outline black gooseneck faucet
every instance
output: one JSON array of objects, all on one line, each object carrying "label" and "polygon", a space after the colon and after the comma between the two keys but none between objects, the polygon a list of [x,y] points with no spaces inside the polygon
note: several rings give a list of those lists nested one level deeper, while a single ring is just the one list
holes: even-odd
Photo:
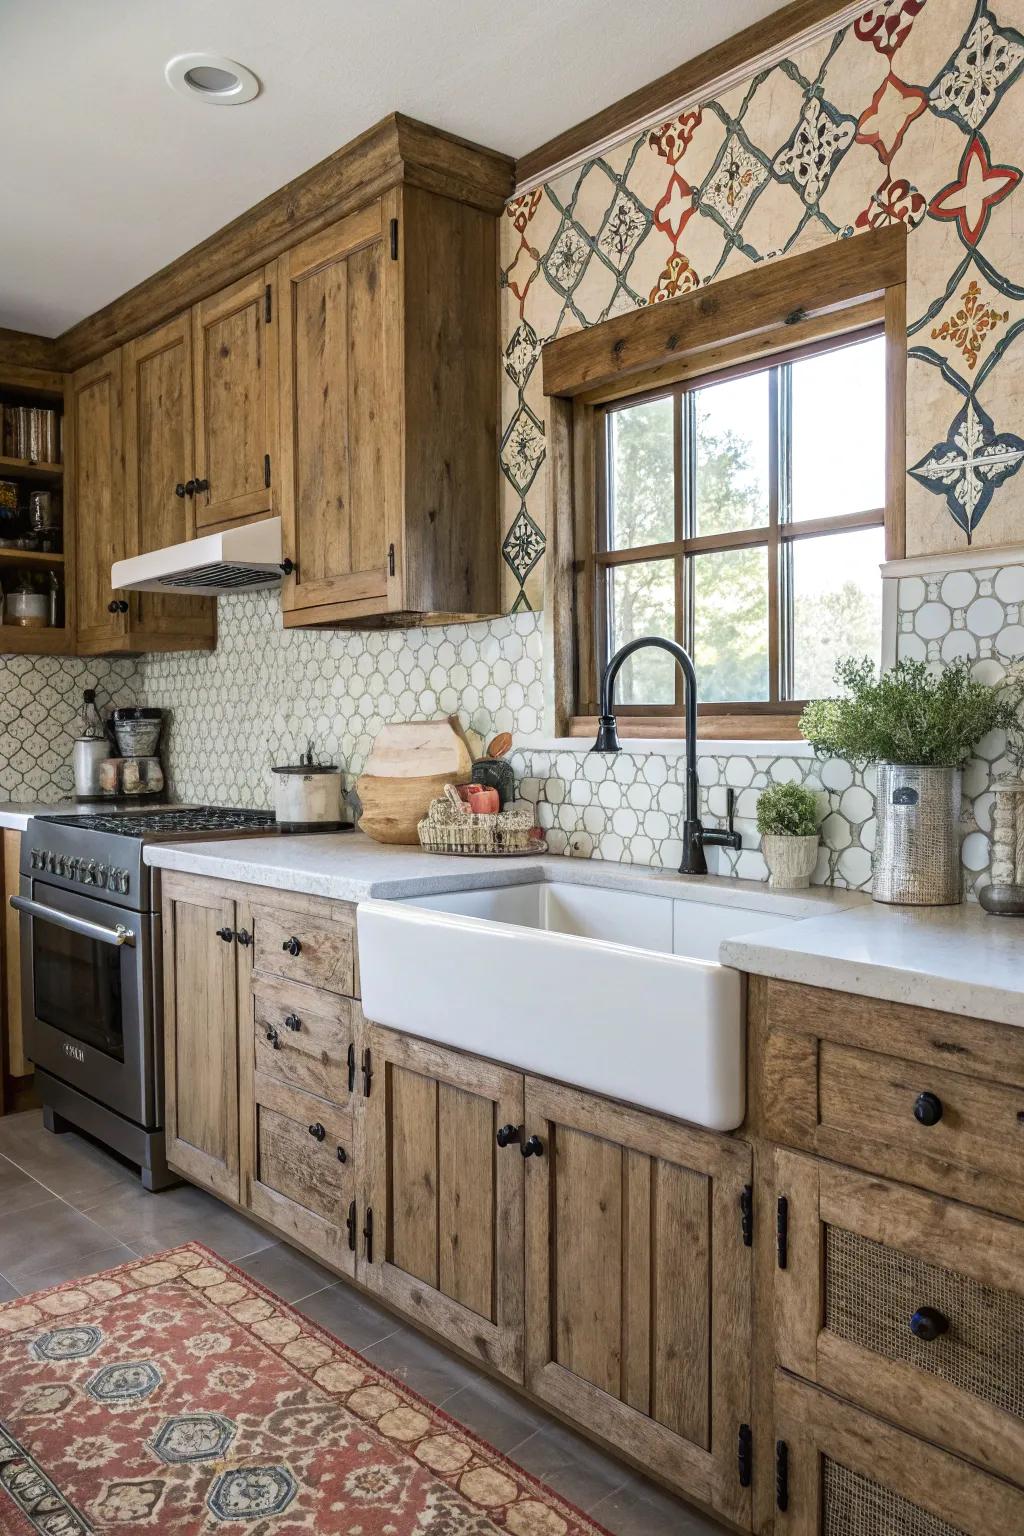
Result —
[{"label": "black gooseneck faucet", "polygon": [[707,875],[707,867],[704,848],[709,845],[741,848],[741,836],[733,827],[733,791],[728,791],[728,826],[726,830],[704,829],[699,814],[699,791],[696,756],[697,720],[697,692],[695,670],[689,653],[675,641],[655,635],[634,640],[621,647],[610,659],[604,669],[600,689],[600,712],[597,737],[592,751],[609,753],[621,751],[613,705],[614,684],[621,666],[632,654],[644,648],[662,649],[672,656],[683,673],[685,688],[686,807],[683,831],[683,849],[680,874]]}]

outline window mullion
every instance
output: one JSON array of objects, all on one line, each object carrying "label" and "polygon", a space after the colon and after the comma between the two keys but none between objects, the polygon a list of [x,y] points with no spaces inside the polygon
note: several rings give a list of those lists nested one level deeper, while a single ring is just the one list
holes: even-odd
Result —
[{"label": "window mullion", "polygon": [[[683,390],[677,390],[674,395],[673,433],[674,437],[674,534],[677,544],[681,545],[685,536],[686,518],[686,488],[688,477],[687,465],[691,436],[688,426],[688,409],[687,396]],[[675,596],[674,637],[678,644],[686,645],[686,628],[685,557],[680,551],[674,558],[674,592]],[[683,679],[679,669],[674,667],[674,694],[676,707],[681,711],[684,706]]]},{"label": "window mullion", "polygon": [[[778,606],[781,647],[780,699],[792,699],[794,687],[794,606],[793,553],[791,541],[783,538],[776,567],[779,590]],[[779,368],[779,421],[777,438],[779,447],[779,522],[788,526],[792,522],[792,369],[788,362]]]}]

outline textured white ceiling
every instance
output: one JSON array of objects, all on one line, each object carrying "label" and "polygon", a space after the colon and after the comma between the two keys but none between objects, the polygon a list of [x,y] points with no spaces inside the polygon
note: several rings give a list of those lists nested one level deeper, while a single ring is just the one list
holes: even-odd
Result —
[{"label": "textured white ceiling", "polygon": [[[0,219],[0,324],[52,336],[110,301],[394,109],[517,156],[775,9],[779,0],[606,0],[319,0],[0,0],[0,55],[3,83],[2,173],[4,218]],[[163,81],[164,64],[175,53],[221,53],[250,66],[264,85],[259,99],[237,109],[177,97]]]}]

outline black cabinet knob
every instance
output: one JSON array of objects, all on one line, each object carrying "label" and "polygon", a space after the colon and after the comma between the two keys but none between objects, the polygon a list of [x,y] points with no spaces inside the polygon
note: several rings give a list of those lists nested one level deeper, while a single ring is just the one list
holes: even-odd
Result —
[{"label": "black cabinet knob", "polygon": [[119,599],[113,599],[108,604],[108,611],[112,614],[122,614],[128,612],[129,604],[127,600]]},{"label": "black cabinet knob", "polygon": [[926,1342],[931,1342],[948,1332],[950,1326],[949,1319],[939,1310],[926,1306],[917,1310],[910,1320],[910,1330],[915,1337]]},{"label": "black cabinet knob", "polygon": [[321,1123],[317,1122],[308,1127],[308,1131],[311,1136],[318,1141],[322,1142],[326,1136],[326,1132],[325,1128]]},{"label": "black cabinet knob", "polygon": [[250,946],[253,941],[252,935],[247,930],[240,930],[235,932],[235,937],[239,945],[246,947]]},{"label": "black cabinet knob", "polygon": [[269,1026],[266,1032],[266,1038],[274,1050],[280,1049],[278,1032],[273,1026]]},{"label": "black cabinet knob", "polygon": [[915,1102],[913,1111],[915,1119],[921,1124],[927,1127],[933,1126],[940,1121],[943,1115],[943,1106],[939,1098],[928,1090],[920,1094]]},{"label": "black cabinet knob", "polygon": [[343,1164],[347,1162],[347,1152],[343,1145],[338,1145],[336,1150],[337,1154],[337,1160]]},{"label": "black cabinet knob", "polygon": [[292,1012],[284,1018],[284,1026],[293,1032],[298,1032],[301,1028],[301,1019]]},{"label": "black cabinet knob", "polygon": [[501,1148],[505,1148],[511,1144],[519,1142],[520,1138],[520,1127],[511,1124],[507,1124],[497,1129],[496,1138],[497,1145]]},{"label": "black cabinet knob", "polygon": [[535,1135],[531,1135],[521,1146],[521,1152],[524,1159],[533,1156],[539,1157],[543,1155],[543,1144],[539,1137]]},{"label": "black cabinet knob", "polygon": [[191,482],[194,493],[199,494],[203,493],[209,490],[209,483],[208,479],[197,479]]},{"label": "black cabinet knob", "polygon": [[225,942],[231,942],[235,936],[234,931],[229,927],[222,927],[215,931],[218,937]]},{"label": "black cabinet knob", "polygon": [[302,947],[300,940],[294,935],[282,942],[282,950],[287,952],[294,957],[301,953]]},{"label": "black cabinet knob", "polygon": [[185,484],[180,482],[175,485],[174,494],[180,499],[184,499],[187,493]]}]

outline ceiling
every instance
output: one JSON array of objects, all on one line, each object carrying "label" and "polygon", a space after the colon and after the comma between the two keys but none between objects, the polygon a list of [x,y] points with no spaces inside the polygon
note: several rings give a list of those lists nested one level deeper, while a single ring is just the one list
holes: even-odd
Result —
[{"label": "ceiling", "polygon": [[[0,56],[4,63],[4,217],[0,224],[0,325],[52,336],[106,304],[394,109],[517,156],[778,8],[777,0],[645,0],[642,17],[624,0],[517,0],[515,7],[488,0],[170,0],[0,0]],[[194,52],[221,53],[248,66],[262,81],[261,95],[249,105],[228,108],[179,97],[166,84],[162,72],[170,56]]]}]

